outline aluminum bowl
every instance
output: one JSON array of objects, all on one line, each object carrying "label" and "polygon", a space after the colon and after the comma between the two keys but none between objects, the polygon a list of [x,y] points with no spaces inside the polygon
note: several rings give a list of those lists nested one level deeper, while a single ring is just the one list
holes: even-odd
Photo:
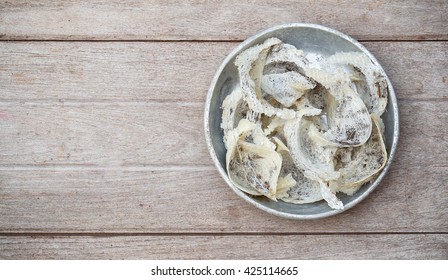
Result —
[{"label": "aluminum bowl", "polygon": [[365,47],[352,38],[335,30],[320,25],[299,23],[291,23],[270,28],[247,39],[232,51],[223,62],[217,71],[211,83],[208,93],[205,106],[205,133],[207,145],[211,156],[220,174],[235,193],[251,204],[267,212],[281,217],[295,219],[316,219],[331,216],[348,210],[368,196],[379,184],[384,177],[390,166],[396,150],[399,134],[399,116],[396,96],[390,81],[386,75],[389,91],[388,104],[385,113],[381,116],[385,124],[385,142],[388,155],[388,159],[384,168],[376,179],[364,185],[352,196],[345,195],[340,193],[336,196],[344,203],[344,209],[336,210],[329,207],[324,200],[309,204],[296,205],[280,201],[276,202],[262,196],[253,196],[245,193],[235,187],[229,179],[226,169],[226,151],[223,141],[223,132],[220,127],[222,112],[221,106],[224,99],[239,82],[238,71],[234,64],[235,57],[246,49],[260,43],[271,37],[275,37],[302,50],[315,52],[325,55],[329,55],[342,51],[360,51],[368,55],[376,65],[380,65],[374,57]]}]

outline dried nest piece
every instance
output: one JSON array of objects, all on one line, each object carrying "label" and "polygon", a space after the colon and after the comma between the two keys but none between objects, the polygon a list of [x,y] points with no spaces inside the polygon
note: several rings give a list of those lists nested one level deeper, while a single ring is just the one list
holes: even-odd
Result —
[{"label": "dried nest piece", "polygon": [[290,109],[284,109],[276,108],[262,97],[261,87],[263,71],[266,59],[273,46],[281,44],[280,40],[276,38],[270,38],[263,43],[250,48],[242,52],[235,60],[235,64],[238,68],[240,79],[240,83],[244,99],[249,105],[250,109],[257,113],[261,113],[270,117],[276,115],[282,118],[290,119],[295,117],[295,111]]},{"label": "dried nest piece", "polygon": [[320,189],[320,185],[317,181],[309,179],[303,175],[303,174],[296,166],[289,150],[285,144],[279,138],[274,138],[277,147],[276,151],[282,156],[282,166],[278,180],[276,198],[290,203],[299,204],[312,203],[323,199],[322,194]]},{"label": "dried nest piece", "polygon": [[349,148],[342,148],[337,151],[335,156],[336,162],[336,167],[341,176],[338,179],[330,182],[330,187],[333,191],[342,192],[349,195],[353,195],[361,186],[372,179],[378,172],[384,168],[387,160],[387,153],[381,130],[382,122],[378,116],[373,114],[372,116],[372,120],[374,124],[371,137],[369,139],[366,144],[359,147]]},{"label": "dried nest piece", "polygon": [[387,81],[383,71],[378,65],[374,64],[366,54],[358,52],[340,52],[328,57],[327,62],[335,65],[344,66],[351,66],[355,74],[353,80],[359,95],[365,104],[370,113],[373,113],[380,116],[384,113],[387,104],[388,92]]},{"label": "dried nest piece", "polygon": [[315,80],[325,87],[329,91],[326,95],[326,113],[329,129],[324,132],[320,132],[313,128],[313,137],[320,140],[323,145],[329,145],[337,147],[343,147],[358,146],[364,144],[369,137],[372,129],[372,125],[369,113],[364,103],[357,93],[355,88],[345,72],[339,70],[333,71],[326,71],[313,68],[307,70],[307,75]]},{"label": "dried nest piece", "polygon": [[277,186],[277,182],[282,164],[282,158],[275,150],[276,146],[265,136],[260,126],[246,119],[242,119],[234,130],[229,132],[227,140],[228,147],[227,149],[226,160],[229,177],[236,187],[250,194],[257,195],[264,195],[276,201],[275,195]]},{"label": "dried nest piece", "polygon": [[260,44],[245,50],[234,60],[239,72],[240,85],[223,100],[222,128],[224,133],[224,142],[227,149],[226,166],[230,180],[237,188],[251,195],[263,195],[273,200],[280,200],[294,204],[312,203],[323,199],[333,209],[342,209],[343,205],[336,195],[339,191],[351,196],[363,185],[373,179],[384,167],[387,160],[387,154],[384,143],[384,125],[380,118],[387,104],[387,81],[381,69],[364,54],[355,52],[337,53],[328,57],[315,53],[306,53],[275,38],[271,38]]}]

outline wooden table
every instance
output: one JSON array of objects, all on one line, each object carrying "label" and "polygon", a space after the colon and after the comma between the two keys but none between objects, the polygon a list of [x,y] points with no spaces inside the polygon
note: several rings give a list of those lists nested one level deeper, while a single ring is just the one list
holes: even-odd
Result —
[{"label": "wooden table", "polygon": [[[448,259],[448,4],[446,0],[421,1],[297,1],[155,1],[21,1],[0,2],[0,257],[6,259],[78,259],[191,258],[318,259],[338,258]],[[401,135],[396,158],[385,180],[367,199],[352,209],[334,217],[312,221],[287,220],[270,215],[246,203],[230,190],[213,165],[206,147],[203,129],[203,116],[205,96],[214,73],[227,54],[243,40],[259,31],[286,22],[306,22],[322,24],[341,31],[362,42],[378,59],[390,77],[397,93],[401,120]]]}]

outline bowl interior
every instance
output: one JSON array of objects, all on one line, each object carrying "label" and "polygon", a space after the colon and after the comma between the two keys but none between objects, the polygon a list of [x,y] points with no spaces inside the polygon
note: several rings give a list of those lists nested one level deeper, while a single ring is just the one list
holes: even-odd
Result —
[{"label": "bowl interior", "polygon": [[[234,191],[246,200],[258,207],[273,214],[289,218],[308,219],[329,216],[343,211],[331,209],[325,201],[308,204],[296,205],[280,201],[276,202],[263,197],[252,196],[245,193],[232,186],[227,176],[225,159],[226,151],[223,141],[223,132],[220,127],[222,112],[221,105],[224,99],[239,83],[238,73],[234,63],[235,57],[243,50],[254,45],[261,43],[268,38],[275,37],[302,50],[328,55],[343,51],[358,51],[367,53],[376,62],[372,55],[358,43],[346,36],[334,31],[313,26],[289,25],[284,27],[272,29],[250,38],[244,42],[231,53],[224,62],[222,68],[218,71],[209,93],[209,106],[206,110],[206,127],[208,119],[208,126],[205,130],[208,134],[212,156],[216,154],[215,163],[226,181]],[[384,175],[391,159],[390,155],[398,136],[398,128],[396,120],[397,112],[395,95],[392,86],[389,81],[389,98],[386,111],[382,117],[385,124],[385,142],[388,154],[388,163],[376,180],[366,184],[352,196],[337,194],[345,206],[345,210],[350,208],[365,197],[377,185]]]}]

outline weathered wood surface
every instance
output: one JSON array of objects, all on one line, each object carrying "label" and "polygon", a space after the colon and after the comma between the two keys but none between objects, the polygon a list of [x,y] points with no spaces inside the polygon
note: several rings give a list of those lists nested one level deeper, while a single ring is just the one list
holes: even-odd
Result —
[{"label": "weathered wood surface", "polygon": [[348,235],[284,235],[250,236],[239,235],[235,236],[124,236],[102,237],[80,236],[63,237],[59,236],[51,237],[44,236],[38,237],[0,237],[1,255],[3,259],[22,259],[26,258],[41,259],[448,259],[448,235],[435,234],[431,235],[419,234],[415,235],[401,234],[371,235],[372,234]]},{"label": "weathered wood surface", "polygon": [[[80,100],[84,102],[99,101],[203,101],[215,71],[227,55],[239,43],[155,42],[151,43],[131,42],[1,42],[0,47],[0,82],[2,89],[0,100],[40,101],[45,100]],[[415,98],[422,99],[448,97],[448,42],[365,42],[366,47],[377,57],[391,79],[399,98]]]},{"label": "weathered wood surface", "polygon": [[[172,165],[183,166],[196,166],[211,165],[212,161],[207,150],[203,133],[203,103],[126,103],[122,104],[114,103],[63,103],[53,102],[36,104],[0,103],[1,120],[0,127],[3,137],[0,138],[0,164],[4,166],[25,165],[35,165],[52,166],[57,165],[112,166]],[[411,166],[415,164],[429,166],[448,166],[446,157],[448,128],[447,123],[448,103],[443,101],[409,101],[403,100],[399,106],[401,117],[400,123],[401,129],[400,153],[397,157],[407,159],[404,165]]]},{"label": "weathered wood surface", "polygon": [[[236,232],[371,232],[403,231],[408,232],[448,232],[448,212],[443,210],[448,203],[448,162],[446,157],[448,128],[447,123],[448,102],[420,101],[404,101],[400,103],[401,115],[401,138],[396,159],[386,179],[370,197],[354,209],[332,218],[319,221],[288,221],[268,215],[245,203],[228,188],[215,170],[208,153],[202,133],[202,104],[178,105],[166,108],[158,104],[115,105],[107,104],[80,104],[0,105],[4,116],[0,126],[3,136],[0,140],[1,186],[0,190],[2,218],[0,222],[0,230],[4,232]],[[186,115],[185,121],[178,115]]]},{"label": "weathered wood surface", "polygon": [[435,167],[431,170],[414,166],[405,168],[393,168],[390,174],[375,192],[355,208],[329,219],[314,221],[293,221],[274,217],[246,203],[229,189],[215,171],[144,170],[140,171],[110,170],[92,170],[70,171],[63,170],[1,171],[2,191],[1,198],[3,202],[1,206],[2,216],[0,227],[1,232],[27,232],[40,233],[51,232],[74,233],[104,232],[109,233],[174,233],[252,232],[267,233],[274,232],[311,233],[316,232],[335,233],[352,232],[447,232],[448,228],[446,211],[447,199],[446,180],[447,168]]},{"label": "weathered wood surface", "polygon": [[[448,259],[448,157],[448,2],[444,0],[428,1],[270,1],[158,1],[0,1],[0,259],[69,258],[159,258],[357,259],[361,258]],[[324,24],[348,34],[359,40],[377,57],[391,79],[399,100],[401,131],[399,146],[393,165],[382,183],[368,198],[351,210],[330,218],[314,221],[293,221],[274,217],[246,203],[229,189],[213,165],[206,148],[203,132],[203,105],[209,84],[217,68],[228,53],[242,40],[265,28],[288,22],[307,22]]]},{"label": "weathered wood surface", "polygon": [[161,166],[166,164],[187,166],[201,164],[208,164],[212,162],[207,150],[203,134],[203,104],[199,103],[186,104],[170,103],[136,103],[132,104],[106,103],[62,103],[55,102],[47,104],[20,104],[4,103],[0,104],[0,109],[2,113],[0,148],[0,164],[63,165],[73,165],[96,166],[157,165]]},{"label": "weathered wood surface", "polygon": [[243,40],[256,32],[281,23],[298,22],[316,23],[331,26],[358,39],[369,40],[417,40],[432,39],[436,40],[448,38],[448,4],[446,0],[424,1],[415,0],[409,1],[352,1],[348,0],[336,1],[327,0],[316,2],[303,0],[297,1],[219,1],[141,1],[63,1],[27,1],[6,1],[0,4],[0,31],[1,39],[8,40],[12,39],[105,40]]}]

